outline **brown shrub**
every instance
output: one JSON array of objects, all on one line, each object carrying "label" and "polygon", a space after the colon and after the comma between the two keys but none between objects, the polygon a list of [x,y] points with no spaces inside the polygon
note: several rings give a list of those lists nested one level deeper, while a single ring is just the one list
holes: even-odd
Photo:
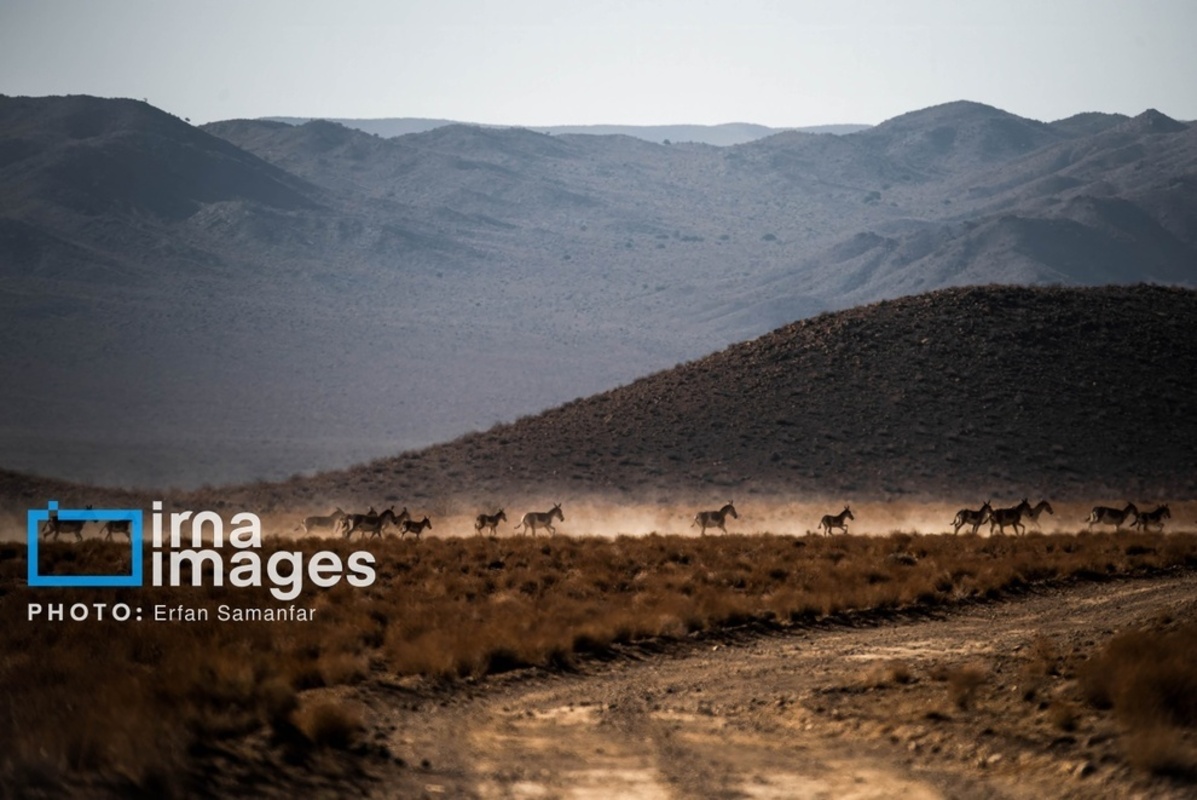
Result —
[{"label": "brown shrub", "polygon": [[364,728],[361,711],[356,706],[331,699],[317,699],[301,706],[293,715],[293,723],[309,742],[319,747],[327,747],[335,749],[347,749],[353,745],[360,736]]},{"label": "brown shrub", "polygon": [[1028,660],[1024,670],[1027,675],[1042,678],[1060,675],[1062,658],[1054,641],[1039,634],[1033,641],[1028,652]]},{"label": "brown shrub", "polygon": [[1160,621],[1164,628],[1126,632],[1111,639],[1097,656],[1082,666],[1078,673],[1079,683],[1084,698],[1098,709],[1111,709],[1127,730],[1124,743],[1127,760],[1137,769],[1157,775],[1191,781],[1197,779],[1197,755],[1186,732],[1197,727],[1197,622],[1168,627],[1170,621],[1166,618]]},{"label": "brown shrub", "polygon": [[364,679],[369,673],[369,662],[365,656],[351,653],[323,653],[316,662],[316,669],[319,673],[323,686],[332,686],[357,683]]},{"label": "brown shrub", "polygon": [[1165,725],[1188,727],[1197,726],[1197,623],[1165,631],[1134,631],[1121,634],[1112,639],[1101,653],[1080,670],[1079,679],[1085,698],[1097,708],[1113,708],[1116,715],[1132,728],[1150,728]]},{"label": "brown shrub", "polygon": [[260,687],[260,707],[262,714],[262,721],[276,728],[282,721],[288,720],[298,707],[298,694],[290,683],[279,677],[266,680]]},{"label": "brown shrub", "polygon": [[901,660],[890,660],[874,663],[865,671],[862,677],[862,682],[865,687],[874,688],[881,688],[894,685],[904,685],[912,683],[915,679],[909,665]]},{"label": "brown shrub", "polygon": [[975,703],[978,690],[989,680],[989,671],[981,664],[969,664],[948,670],[947,677],[949,696],[953,704],[960,710],[969,710]]},{"label": "brown shrub", "polygon": [[1181,739],[1175,729],[1161,726],[1151,726],[1133,731],[1123,741],[1128,762],[1135,768],[1155,775],[1188,781],[1197,780],[1197,756],[1191,746]]}]

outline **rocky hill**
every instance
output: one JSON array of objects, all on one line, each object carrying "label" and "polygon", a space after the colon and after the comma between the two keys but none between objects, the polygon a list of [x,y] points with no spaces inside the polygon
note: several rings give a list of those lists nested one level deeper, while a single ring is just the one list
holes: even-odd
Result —
[{"label": "rocky hill", "polygon": [[[1141,285],[1132,287],[1068,288],[975,287],[946,290],[818,316],[618,388],[448,443],[317,476],[198,493],[193,503],[274,510],[388,501],[471,505],[534,496],[578,498],[596,496],[665,503],[708,497],[768,495],[889,499],[1037,495],[1059,500],[1104,497],[1173,500],[1197,497],[1197,473],[1192,456],[1197,439],[1197,291]],[[96,492],[42,484],[10,475],[0,490],[11,508],[52,491],[66,498],[96,497]]]},{"label": "rocky hill", "polygon": [[298,484],[317,492],[433,496],[439,493],[499,496],[532,488],[567,495],[606,492],[634,496],[742,495],[757,492],[837,496],[1049,495],[1057,498],[1098,496],[1195,497],[1197,474],[1192,456],[1197,439],[1197,291],[1143,286],[1089,289],[989,287],[944,290],[803,320],[704,358],[538,415],[440,446],[373,463],[357,470]]}]

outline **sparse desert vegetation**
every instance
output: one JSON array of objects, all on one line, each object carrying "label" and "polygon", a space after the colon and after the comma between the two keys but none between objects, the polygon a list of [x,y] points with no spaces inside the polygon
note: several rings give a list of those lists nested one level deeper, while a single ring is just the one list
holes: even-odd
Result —
[{"label": "sparse desert vegetation", "polygon": [[1126,756],[1136,767],[1163,775],[1191,779],[1197,778],[1197,618],[1178,620],[1164,618],[1148,628],[1121,633],[1106,644],[1096,656],[1079,668],[1079,682],[1086,701],[1095,708],[1111,710],[1128,732]]},{"label": "sparse desert vegetation", "polygon": [[[1001,786],[1003,779],[1037,780],[1036,765],[1050,765],[1067,776],[1066,782],[1088,781],[1070,788],[1089,797],[1116,797],[1134,794],[1157,797],[1190,797],[1197,774],[1197,601],[1191,595],[1174,602],[1164,614],[1141,608],[1114,623],[1129,626],[1112,637],[1101,626],[1069,625],[1067,612],[1030,629],[1004,629],[985,645],[960,639],[959,650],[924,650],[883,670],[880,663],[855,677],[828,685],[811,705],[816,714],[865,738],[887,740],[938,764],[965,763],[988,774],[990,786]],[[904,680],[878,680],[877,674],[903,674]],[[984,620],[977,620],[974,632],[983,634]]]},{"label": "sparse desert vegetation", "polygon": [[[116,589],[103,600],[143,608],[145,621],[24,622],[26,603],[48,599],[24,587],[25,547],[7,543],[0,552],[5,647],[0,676],[4,774],[22,785],[53,784],[84,774],[104,774],[117,785],[150,787],[175,772],[185,777],[196,753],[262,735],[298,763],[330,750],[372,755],[361,712],[339,700],[334,690],[377,680],[414,680],[428,691],[528,667],[569,672],[600,656],[669,646],[734,628],[767,631],[928,611],[1022,592],[1035,585],[1197,568],[1197,535],[1124,533],[993,538],[903,533],[885,537],[741,535],[702,537],[469,538],[353,543],[330,539],[268,540],[267,547],[346,553],[367,545],[378,557],[378,581],[368,589],[307,587],[294,604],[316,610],[312,622],[217,622],[217,606],[279,606],[265,590],[206,587]],[[128,548],[97,541],[44,544],[41,573],[117,570]],[[988,674],[982,666],[956,665],[942,675],[960,712],[984,702]],[[1143,674],[1129,667],[1099,671],[1114,683],[1093,685],[1089,694],[1122,713],[1125,693]],[[208,608],[207,622],[152,622],[155,607]],[[873,683],[897,686],[919,681],[918,670],[894,661]],[[94,604],[95,591],[56,590],[54,602]],[[1035,661],[1040,677],[1061,669],[1045,644]],[[1192,685],[1192,674],[1168,684],[1174,692]],[[1115,658],[1129,648],[1115,640],[1105,658]],[[1169,724],[1192,724],[1190,715]]]}]

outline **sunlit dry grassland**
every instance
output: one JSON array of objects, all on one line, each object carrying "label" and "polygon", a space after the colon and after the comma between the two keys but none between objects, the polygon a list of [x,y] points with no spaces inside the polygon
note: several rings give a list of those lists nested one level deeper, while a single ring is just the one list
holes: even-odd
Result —
[{"label": "sunlit dry grassland", "polygon": [[[366,547],[377,556],[377,581],[369,587],[306,588],[291,604],[278,601],[264,588],[199,587],[116,589],[31,589],[25,586],[26,548],[20,544],[0,544],[0,606],[4,643],[0,675],[0,777],[17,785],[52,784],[66,774],[102,772],[141,787],[158,785],[203,747],[263,732],[298,756],[322,746],[352,748],[357,724],[350,713],[305,701],[305,690],[378,678],[416,676],[434,686],[521,668],[572,669],[625,645],[676,642],[739,625],[798,626],[855,612],[875,615],[994,598],[1043,581],[1094,580],[1197,567],[1197,534],[1121,533],[986,538],[902,533],[879,537],[778,535],[467,538],[354,542],[315,538],[267,540],[263,556],[277,549],[349,553]],[[129,547],[91,540],[43,544],[40,573],[117,572],[128,569]],[[143,621],[27,621],[27,605],[31,603],[125,603],[145,611]],[[222,622],[215,619],[218,605],[266,608],[293,605],[315,610],[312,622]],[[208,622],[153,622],[154,606],[208,608]],[[1119,684],[1092,690],[1094,703],[1125,704]],[[1196,666],[1190,658],[1186,672],[1191,683]]]},{"label": "sunlit dry grassland", "polygon": [[1080,687],[1088,704],[1100,709],[1110,709],[1128,732],[1126,749],[1129,763],[1144,771],[1190,781],[1197,779],[1197,620],[1164,619],[1151,629],[1123,632],[1109,641],[1099,654],[1079,668]]}]

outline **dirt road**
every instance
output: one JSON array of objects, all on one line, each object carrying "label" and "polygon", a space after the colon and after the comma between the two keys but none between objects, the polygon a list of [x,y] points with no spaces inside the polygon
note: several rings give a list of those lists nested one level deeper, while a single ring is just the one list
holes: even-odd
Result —
[{"label": "dirt road", "polygon": [[[392,756],[346,778],[375,797],[556,798],[902,798],[1192,797],[1193,787],[1146,777],[1125,765],[1123,732],[1109,714],[1092,711],[1081,701],[1068,663],[1075,664],[1117,632],[1165,617],[1191,616],[1197,608],[1197,574],[1118,581],[1039,589],[1013,600],[972,605],[927,616],[851,622],[777,633],[730,634],[722,640],[669,645],[664,652],[637,651],[566,674],[521,673],[499,676],[448,694],[383,682],[368,682],[343,696],[362,704],[373,745]],[[325,785],[305,785],[307,792],[338,794],[336,779]],[[1061,666],[1057,675],[1040,668],[1047,661]],[[1075,716],[1063,721],[1058,708],[1075,709]]]}]

